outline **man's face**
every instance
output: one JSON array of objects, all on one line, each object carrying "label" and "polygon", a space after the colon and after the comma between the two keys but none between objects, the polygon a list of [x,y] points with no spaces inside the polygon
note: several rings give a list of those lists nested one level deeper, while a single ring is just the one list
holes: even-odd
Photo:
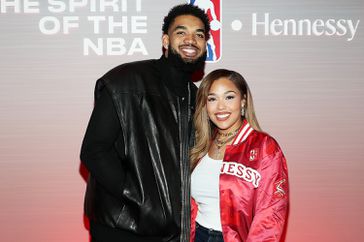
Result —
[{"label": "man's face", "polygon": [[185,63],[193,63],[206,52],[206,43],[205,28],[203,22],[198,18],[194,16],[190,15],[182,15],[175,18],[174,22],[169,26],[168,34],[164,34],[162,38],[163,45],[166,49],[165,57],[168,57],[168,52],[172,51],[176,54],[178,54]]}]

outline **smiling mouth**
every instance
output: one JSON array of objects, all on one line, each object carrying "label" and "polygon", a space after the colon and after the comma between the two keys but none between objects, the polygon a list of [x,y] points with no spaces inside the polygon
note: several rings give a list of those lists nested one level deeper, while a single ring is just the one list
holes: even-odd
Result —
[{"label": "smiling mouth", "polygon": [[224,121],[228,119],[229,118],[231,114],[229,113],[216,113],[215,115],[217,120],[220,121]]},{"label": "smiling mouth", "polygon": [[198,54],[198,48],[192,45],[184,45],[179,47],[181,52],[183,53],[183,55],[189,58],[193,58],[197,56]]}]

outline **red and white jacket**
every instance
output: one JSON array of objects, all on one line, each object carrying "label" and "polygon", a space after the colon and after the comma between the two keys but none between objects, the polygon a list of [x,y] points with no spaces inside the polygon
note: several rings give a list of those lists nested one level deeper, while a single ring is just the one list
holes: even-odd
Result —
[{"label": "red and white jacket", "polygon": [[[267,242],[280,241],[282,233],[284,229],[288,210],[288,178],[286,160],[277,142],[271,137],[265,133],[253,130],[245,120],[243,124],[232,144],[227,146],[223,159],[223,163],[220,173],[220,181],[219,185],[220,195],[220,215],[224,242]],[[190,241],[193,242],[195,238],[195,222],[198,206],[196,202],[192,198],[191,205],[191,234]]]}]

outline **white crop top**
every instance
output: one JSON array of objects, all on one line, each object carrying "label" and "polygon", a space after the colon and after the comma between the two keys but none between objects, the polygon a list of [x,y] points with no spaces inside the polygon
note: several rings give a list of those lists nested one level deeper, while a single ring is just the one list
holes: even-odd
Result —
[{"label": "white crop top", "polygon": [[196,220],[199,224],[207,228],[214,229],[212,230],[222,231],[220,215],[220,209],[219,182],[220,170],[222,166],[222,160],[215,160],[211,158],[206,154],[200,161],[193,171],[191,177],[191,195],[198,204],[198,210]]}]

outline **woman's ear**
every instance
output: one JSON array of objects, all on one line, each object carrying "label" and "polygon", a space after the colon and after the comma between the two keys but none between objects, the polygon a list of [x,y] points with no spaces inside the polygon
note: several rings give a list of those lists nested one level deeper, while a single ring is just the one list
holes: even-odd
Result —
[{"label": "woman's ear", "polygon": [[245,93],[241,101],[241,107],[244,108],[245,108],[246,104],[246,95]]}]

